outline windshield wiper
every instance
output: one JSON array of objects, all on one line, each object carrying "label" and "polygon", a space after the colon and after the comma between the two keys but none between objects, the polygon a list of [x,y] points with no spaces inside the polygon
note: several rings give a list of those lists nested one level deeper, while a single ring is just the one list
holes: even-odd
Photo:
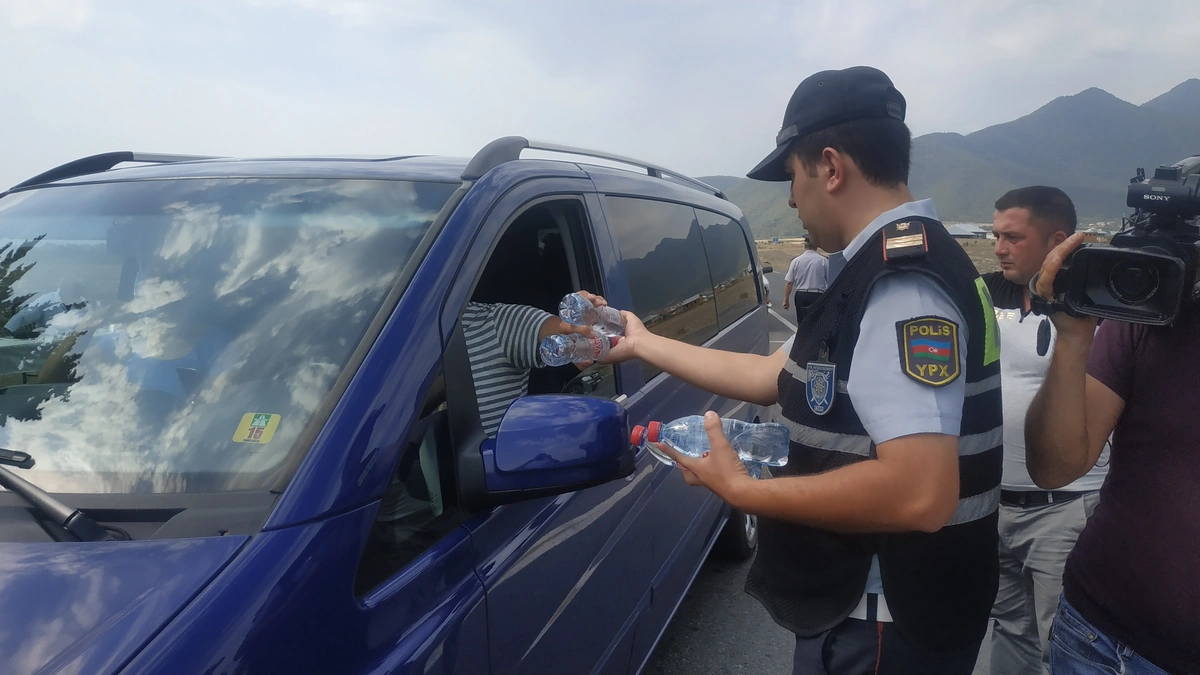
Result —
[{"label": "windshield wiper", "polygon": [[[80,541],[109,541],[119,539],[114,534],[81,512],[57,500],[44,490],[22,478],[4,466],[0,466],[0,486],[21,496],[28,503],[44,515],[75,535]],[[33,458],[27,453],[7,450],[0,448],[0,464],[7,464],[27,469],[32,467],[34,463]]]}]

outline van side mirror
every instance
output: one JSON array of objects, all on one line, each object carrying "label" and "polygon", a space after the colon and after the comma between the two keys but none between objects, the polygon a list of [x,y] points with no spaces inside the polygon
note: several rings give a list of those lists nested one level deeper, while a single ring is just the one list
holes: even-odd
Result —
[{"label": "van side mirror", "polygon": [[636,466],[636,449],[631,445],[626,409],[610,399],[583,396],[554,394],[522,397],[513,402],[502,419],[495,438],[484,441],[481,446],[485,495],[471,495],[471,503],[490,506],[565,493],[601,484],[631,475]]},{"label": "van side mirror", "polygon": [[762,266],[761,271],[764,274],[768,274],[773,273],[773,268],[770,264]]}]

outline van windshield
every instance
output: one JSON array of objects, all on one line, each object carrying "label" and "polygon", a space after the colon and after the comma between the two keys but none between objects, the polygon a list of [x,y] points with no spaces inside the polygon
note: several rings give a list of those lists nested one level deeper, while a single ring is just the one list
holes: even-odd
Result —
[{"label": "van windshield", "polygon": [[30,453],[37,463],[21,475],[52,493],[185,493],[261,489],[271,484],[300,434],[334,384],[395,281],[457,185],[408,181],[247,178],[239,179],[179,179],[45,187],[0,197],[0,447]]}]

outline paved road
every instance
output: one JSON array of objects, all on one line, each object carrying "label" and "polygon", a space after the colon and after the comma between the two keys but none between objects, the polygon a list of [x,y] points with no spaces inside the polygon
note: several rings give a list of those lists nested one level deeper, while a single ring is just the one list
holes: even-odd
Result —
[{"label": "paved road", "polygon": [[787,674],[791,672],[791,662],[795,640],[793,635],[776,624],[758,602],[742,590],[750,562],[738,563],[710,560],[705,564],[663,638],[643,671],[643,675],[676,675]]},{"label": "paved road", "polygon": [[796,318],[794,308],[787,310],[781,309],[785,286],[783,270],[777,267],[777,271],[766,275],[770,286],[771,292],[770,298],[773,317],[770,328],[770,337],[773,348],[778,348],[782,343],[793,335]]},{"label": "paved road", "polygon": [[[702,569],[668,629],[642,673],[646,675],[731,675],[736,674],[789,675],[795,636],[774,623],[765,609],[742,589],[751,562],[737,563],[709,559]],[[972,675],[988,675],[990,632],[984,641],[979,661]]]},{"label": "paved road", "polygon": [[[728,675],[746,673],[769,675],[790,673],[794,638],[789,632],[777,626],[763,607],[742,590],[750,562],[735,563],[709,559],[702,569],[663,638],[643,671],[643,675]],[[773,318],[769,334],[774,349],[792,335],[795,321],[794,310],[783,311],[781,306],[783,286],[782,273],[767,274],[772,290]],[[990,635],[986,639],[974,675],[987,675]]]}]

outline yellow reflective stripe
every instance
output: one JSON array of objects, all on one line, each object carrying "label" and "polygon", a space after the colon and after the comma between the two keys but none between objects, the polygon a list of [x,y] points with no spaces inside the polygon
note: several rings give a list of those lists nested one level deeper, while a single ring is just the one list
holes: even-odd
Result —
[{"label": "yellow reflective stripe", "polygon": [[986,328],[984,338],[984,354],[983,365],[989,365],[1000,360],[1000,345],[998,324],[995,315],[994,305],[985,281],[980,277],[976,277],[975,283],[982,308]]}]

